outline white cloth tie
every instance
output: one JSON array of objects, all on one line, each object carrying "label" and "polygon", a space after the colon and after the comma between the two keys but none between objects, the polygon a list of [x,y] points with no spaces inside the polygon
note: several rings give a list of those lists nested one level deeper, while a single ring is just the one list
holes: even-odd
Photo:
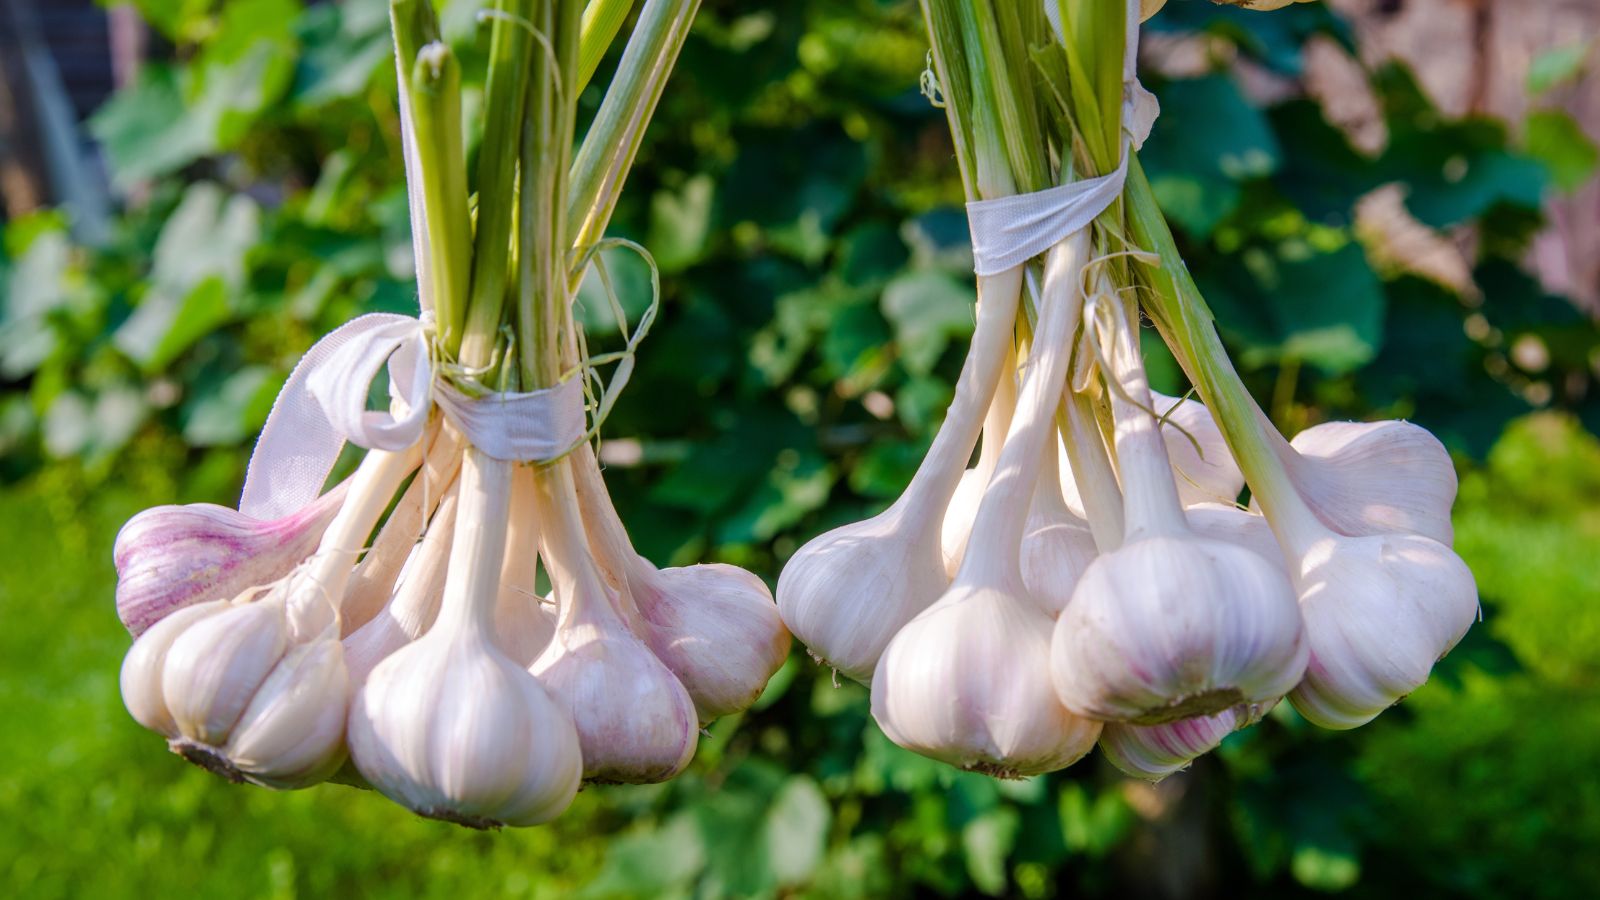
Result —
[{"label": "white cloth tie", "polygon": [[[346,441],[370,450],[401,451],[421,440],[431,410],[436,404],[451,423],[478,449],[496,459],[515,462],[548,461],[582,440],[586,427],[582,379],[571,377],[554,387],[526,393],[493,393],[480,397],[467,396],[437,376],[430,361],[426,324],[415,317],[374,312],[354,319],[319,340],[300,360],[276,399],[250,459],[239,509],[252,517],[269,520],[286,516],[317,498]],[[389,369],[390,411],[366,409],[370,386],[386,363]]]},{"label": "white cloth tie", "polygon": [[[1119,167],[1107,175],[1081,180],[1031,193],[968,202],[966,206],[976,274],[982,276],[999,274],[1038,256],[1078,230],[1086,228],[1120,196],[1126,179],[1129,157],[1147,138],[1160,109],[1157,99],[1141,85],[1136,76],[1136,57],[1140,14],[1138,0],[1130,0],[1124,68],[1123,130],[1129,136]],[[1064,39],[1059,16],[1059,6],[1052,0],[1044,0],[1045,13],[1058,39]]]}]

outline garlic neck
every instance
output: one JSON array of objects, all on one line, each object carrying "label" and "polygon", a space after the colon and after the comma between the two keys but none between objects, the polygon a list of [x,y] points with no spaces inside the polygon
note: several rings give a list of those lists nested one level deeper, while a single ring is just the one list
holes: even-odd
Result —
[{"label": "garlic neck", "polygon": [[[1190,533],[1184,520],[1181,503],[1160,428],[1152,412],[1152,400],[1137,338],[1137,310],[1111,299],[1104,311],[1114,322],[1107,352],[1112,371],[1108,375],[1120,388],[1111,390],[1111,402],[1115,424],[1115,447],[1122,478],[1126,521],[1125,540],[1156,536],[1184,535]],[[1108,283],[1101,283],[1099,290],[1107,298],[1114,296]]]},{"label": "garlic neck", "polygon": [[402,452],[370,451],[353,477],[347,497],[324,534],[316,553],[300,575],[310,581],[309,589],[295,592],[294,614],[311,627],[296,627],[299,633],[317,633],[322,625],[332,625],[338,622],[346,588],[355,564],[366,545],[367,540],[406,477],[420,465],[424,440]]},{"label": "garlic neck", "polygon": [[559,606],[558,628],[565,629],[578,624],[591,623],[620,625],[621,610],[617,606],[622,593],[604,584],[591,553],[591,546],[604,546],[603,538],[592,542],[579,512],[579,501],[573,470],[581,461],[570,457],[535,471],[540,511],[542,556],[547,566]]},{"label": "garlic neck", "polygon": [[1123,499],[1116,472],[1113,467],[1088,397],[1068,389],[1062,399],[1062,408],[1067,425],[1065,445],[1072,472],[1097,549],[1102,554],[1121,546],[1124,530]]},{"label": "garlic neck", "polygon": [[1067,372],[1072,336],[1077,328],[1080,306],[1075,295],[1088,248],[1088,233],[1081,230],[1054,247],[1049,254],[1039,322],[1030,351],[1026,372],[998,465],[983,496],[974,521],[972,537],[956,580],[965,583],[1021,582],[1020,552],[1030,505]]},{"label": "garlic neck", "polygon": [[442,605],[434,630],[450,634],[469,633],[492,642],[494,609],[498,599],[498,581],[505,554],[512,487],[512,464],[491,458],[476,448],[468,447],[464,455],[459,482],[459,497]]},{"label": "garlic neck", "polygon": [[977,319],[970,350],[962,369],[945,419],[926,455],[898,504],[913,523],[931,523],[935,535],[970,458],[1012,342],[1015,318],[1020,295],[1022,269],[1018,267],[995,276],[979,276]]}]

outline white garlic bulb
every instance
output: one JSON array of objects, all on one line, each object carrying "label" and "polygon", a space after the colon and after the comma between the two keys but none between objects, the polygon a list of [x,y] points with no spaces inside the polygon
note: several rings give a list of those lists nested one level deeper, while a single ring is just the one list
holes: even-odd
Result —
[{"label": "white garlic bulb", "polygon": [[980,505],[969,546],[954,583],[935,602],[897,632],[880,658],[871,685],[872,714],[886,735],[900,746],[966,769],[1003,777],[1020,777],[1063,768],[1089,752],[1100,731],[1099,724],[1072,714],[1056,698],[1048,674],[1050,615],[1045,604],[1029,595],[1021,568],[1022,538],[1066,369],[1066,346],[1077,321],[1073,291],[1087,251],[1087,237],[1080,232],[1051,252],[1036,348],[997,468]]},{"label": "white garlic bulb", "polygon": [[1246,482],[1209,410],[1198,401],[1189,398],[1179,399],[1151,391],[1152,409],[1164,418],[1162,436],[1175,479],[1181,503],[1186,507],[1198,503],[1234,504]]},{"label": "white garlic bulb", "polygon": [[816,660],[859,682],[869,680],[881,654],[895,633],[949,587],[941,546],[944,515],[975,444],[984,411],[993,395],[1010,341],[1021,285],[1020,270],[979,278],[978,324],[947,417],[906,492],[880,515],[821,534],[800,548],[782,569],[775,596],[783,622]]},{"label": "white garlic bulb", "polygon": [[1150,781],[1157,781],[1188,767],[1195,759],[1216,748],[1230,734],[1247,723],[1240,706],[1213,715],[1188,718],[1157,725],[1143,726],[1119,722],[1107,724],[1100,737],[1099,747],[1111,763],[1126,775]]},{"label": "white garlic bulb", "polygon": [[1232,706],[1283,695],[1300,679],[1309,654],[1292,585],[1281,570],[1251,550],[1199,536],[1186,525],[1162,438],[1149,411],[1149,396],[1131,317],[1115,299],[1098,305],[1103,340],[1109,345],[1110,373],[1122,386],[1111,395],[1116,419],[1116,449],[1123,478],[1127,530],[1121,547],[1096,559],[1085,572],[1056,626],[1051,661],[1056,686],[1064,704],[1080,714],[1103,720],[1153,724],[1217,713]]},{"label": "white garlic bulb", "polygon": [[1458,643],[1478,614],[1477,590],[1471,573],[1457,555],[1438,542],[1412,534],[1353,537],[1329,535],[1311,543],[1303,555],[1298,579],[1311,657],[1304,679],[1289,696],[1296,709],[1314,724],[1329,728],[1351,728],[1364,724],[1426,682],[1433,664]]},{"label": "white garlic bulb", "polygon": [[1449,546],[1454,539],[1450,513],[1457,491],[1457,477],[1449,454],[1438,440],[1424,428],[1405,421],[1389,420],[1369,423],[1331,422],[1314,426],[1296,435],[1282,456],[1302,497],[1325,524],[1336,532],[1349,535],[1418,534]]},{"label": "white garlic bulb", "polygon": [[787,659],[791,641],[767,586],[752,573],[731,565],[707,564],[658,569],[634,551],[619,516],[612,505],[592,450],[584,446],[575,453],[574,470],[580,505],[598,566],[611,588],[627,592],[638,612],[629,623],[654,653],[680,681],[692,699],[701,723],[747,709],[760,696],[770,678]]},{"label": "white garlic bulb", "polygon": [[1249,549],[1287,574],[1284,553],[1264,516],[1240,508],[1231,504],[1200,503],[1185,507],[1184,514],[1189,527],[1198,535]]},{"label": "white garlic bulb", "polygon": [[582,764],[577,733],[569,714],[534,677],[500,650],[493,638],[493,611],[497,598],[496,581],[504,556],[512,466],[469,448],[462,468],[459,506],[444,597],[436,622],[420,639],[393,652],[374,669],[351,703],[348,737],[352,762],[376,789],[423,816],[479,827],[538,824],[557,816],[570,804],[580,784]]},{"label": "white garlic bulb", "polygon": [[691,759],[697,746],[699,721],[693,702],[681,682],[627,626],[626,596],[603,583],[590,553],[569,466],[559,465],[538,473],[543,554],[559,609],[557,627],[548,645],[530,669],[573,718],[582,748],[584,780],[599,783],[650,783],[665,780],[681,772]]}]

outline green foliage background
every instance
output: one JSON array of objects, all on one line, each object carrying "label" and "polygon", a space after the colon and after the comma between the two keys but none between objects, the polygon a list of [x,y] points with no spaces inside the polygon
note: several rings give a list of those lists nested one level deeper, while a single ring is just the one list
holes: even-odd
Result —
[{"label": "green foliage background", "polygon": [[[1408,417],[1433,429],[1456,453],[1462,476],[1456,543],[1480,580],[1485,619],[1409,701],[1358,733],[1319,732],[1284,707],[1160,789],[1127,782],[1095,758],[1052,777],[1004,783],[953,771],[895,748],[873,726],[859,685],[835,686],[797,651],[752,712],[713,724],[689,773],[667,786],[587,789],[567,815],[547,828],[485,835],[416,819],[380,797],[333,785],[288,795],[231,786],[181,764],[122,711],[115,676],[128,639],[113,616],[110,541],[128,515],[155,502],[234,500],[250,442],[293,360],[320,334],[357,312],[414,308],[384,3],[303,6],[300,0],[140,0],[137,5],[182,61],[151,64],[92,120],[118,185],[139,195],[107,246],[76,246],[58,213],[5,224],[0,272],[0,802],[0,881],[14,897],[229,896],[758,896],[1307,894],[1577,897],[1600,893],[1600,573],[1600,407],[1597,326],[1517,268],[1544,196],[1593,177],[1596,150],[1561,112],[1539,106],[1526,124],[1444,118],[1399,67],[1369,72],[1390,136],[1380,155],[1358,153],[1307,98],[1253,107],[1220,53],[1212,73],[1177,81],[1148,78],[1165,110],[1142,157],[1246,377],[1289,431],[1327,418]],[[664,275],[665,308],[606,434],[640,459],[607,475],[640,548],[662,564],[719,558],[769,577],[808,535],[879,509],[902,487],[943,411],[973,317],[965,227],[943,116],[916,90],[927,48],[916,5],[905,0],[706,0],[612,228],[650,247]],[[1413,215],[1432,228],[1476,227],[1478,296],[1461,296],[1390,261],[1353,223],[1356,198],[1398,180]],[[1153,29],[1205,33],[1253,64],[1293,78],[1312,34],[1351,43],[1349,27],[1318,5],[1263,16],[1173,0]],[[447,30],[473,72],[485,55],[471,0],[446,7]],[[622,255],[612,261],[633,312],[644,302],[648,273]],[[1149,340],[1158,387],[1181,392],[1180,375]],[[1537,65],[1539,92],[1578,64],[1566,56]],[[583,313],[598,344],[616,336],[602,303]]]}]

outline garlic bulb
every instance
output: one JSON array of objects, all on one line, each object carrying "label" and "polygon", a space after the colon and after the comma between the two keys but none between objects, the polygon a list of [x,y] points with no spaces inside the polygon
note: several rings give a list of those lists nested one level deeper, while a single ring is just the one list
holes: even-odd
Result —
[{"label": "garlic bulb", "polygon": [[731,565],[707,564],[659,570],[635,552],[608,495],[592,449],[584,447],[577,450],[573,464],[580,505],[598,565],[610,586],[631,596],[638,613],[631,622],[633,629],[686,688],[702,724],[747,708],[759,697],[771,677],[788,657],[791,641],[766,585],[752,573]]},{"label": "garlic bulb", "polygon": [[1251,550],[1273,565],[1286,573],[1284,554],[1265,516],[1247,511],[1231,504],[1199,503],[1185,508],[1184,513],[1188,525],[1196,534]]},{"label": "garlic bulb", "polygon": [[1096,559],[1084,574],[1056,626],[1051,661],[1056,687],[1064,703],[1078,713],[1099,719],[1148,725],[1219,712],[1235,705],[1281,696],[1300,680],[1309,652],[1294,591],[1283,572],[1251,550],[1198,535],[1186,525],[1162,438],[1149,411],[1149,394],[1130,317],[1114,297],[1097,308],[1111,321],[1090,323],[1105,328],[1112,373],[1123,389],[1111,396],[1116,419],[1116,450],[1122,472],[1126,511],[1126,532],[1122,546]]},{"label": "garlic bulb", "polygon": [[1454,539],[1450,514],[1457,490],[1457,477],[1449,454],[1436,438],[1425,429],[1405,421],[1392,420],[1367,423],[1328,422],[1298,433],[1281,454],[1300,493],[1320,519],[1336,532],[1351,535],[1418,534],[1449,546]]},{"label": "garlic bulb", "polygon": [[1193,717],[1157,725],[1143,726],[1120,722],[1107,724],[1100,737],[1099,747],[1113,766],[1129,776],[1155,782],[1188,767],[1195,759],[1216,748],[1230,734],[1247,723],[1240,706],[1209,716]]},{"label": "garlic bulb", "polygon": [[1004,438],[1016,405],[1015,351],[1008,351],[994,394],[984,421],[978,459],[976,467],[964,471],[944,515],[941,531],[941,548],[947,576],[953,578],[959,568],[982,495],[997,465]]},{"label": "garlic bulb", "polygon": [[1449,548],[1428,538],[1412,535],[1349,537],[1329,535],[1310,543],[1300,562],[1301,603],[1312,656],[1303,680],[1289,696],[1294,706],[1307,719],[1325,728],[1352,728],[1365,723],[1427,681],[1432,666],[1462,638],[1478,614],[1476,587],[1470,570]]},{"label": "garlic bulb", "polygon": [[343,483],[301,510],[274,521],[260,521],[231,508],[206,503],[152,507],[134,516],[119,530],[112,555],[118,573],[116,604],[119,617],[135,638],[172,611],[202,601],[229,599],[250,588],[277,581],[310,556],[344,500],[347,486]]},{"label": "garlic bulb", "polygon": [[589,542],[578,512],[570,465],[559,465],[538,473],[538,496],[543,554],[559,609],[557,627],[549,644],[530,669],[572,717],[581,743],[584,780],[600,783],[650,783],[672,778],[686,766],[696,750],[699,720],[692,699],[676,677],[628,627],[623,605],[628,598],[603,583],[589,552]]},{"label": "garlic bulb", "polygon": [[782,621],[815,659],[860,682],[871,678],[878,659],[895,633],[949,587],[940,543],[944,516],[977,439],[983,413],[995,391],[1011,336],[1021,285],[1020,269],[979,279],[978,323],[948,414],[921,466],[902,496],[880,515],[821,534],[800,548],[783,568],[775,593]]},{"label": "garlic bulb", "polygon": [[169,748],[193,762],[234,781],[247,780],[270,787],[302,787],[325,779],[342,764],[344,721],[350,688],[342,647],[338,641],[338,607],[356,554],[399,485],[421,459],[416,447],[406,453],[370,453],[353,477],[349,493],[323,535],[316,553],[296,570],[266,588],[253,589],[227,601],[202,605],[197,613],[136,641],[123,672],[129,707],[139,721],[169,737]]},{"label": "garlic bulb", "polygon": [[536,679],[499,649],[493,638],[493,611],[498,593],[494,584],[504,559],[512,465],[488,457],[474,448],[466,451],[461,474],[460,500],[444,596],[436,623],[420,639],[397,650],[377,665],[351,703],[348,737],[351,757],[361,774],[382,793],[422,815],[475,827],[537,824],[555,817],[570,804],[579,786],[582,767],[578,737],[568,712],[551,698]]},{"label": "garlic bulb", "polygon": [[897,632],[882,655],[872,680],[871,713],[887,736],[902,747],[957,766],[1002,777],[1020,777],[1064,768],[1091,750],[1101,726],[1070,713],[1054,695],[1048,674],[1050,614],[1041,602],[1028,595],[1021,568],[1022,536],[1066,369],[1065,348],[1077,321],[1073,292],[1087,249],[1087,236],[1080,232],[1051,251],[1035,350],[994,476],[980,504],[968,550],[953,584],[936,601]]},{"label": "garlic bulb", "polygon": [[1244,478],[1211,414],[1203,404],[1191,399],[1179,399],[1151,391],[1152,409],[1165,418],[1162,429],[1163,440],[1174,474],[1181,503],[1186,507],[1198,503],[1234,504],[1244,486]]}]

